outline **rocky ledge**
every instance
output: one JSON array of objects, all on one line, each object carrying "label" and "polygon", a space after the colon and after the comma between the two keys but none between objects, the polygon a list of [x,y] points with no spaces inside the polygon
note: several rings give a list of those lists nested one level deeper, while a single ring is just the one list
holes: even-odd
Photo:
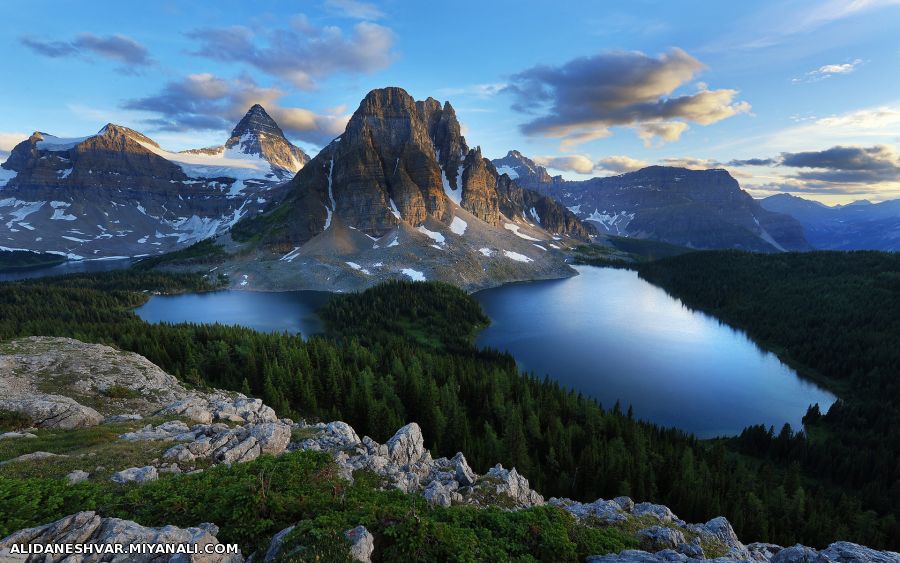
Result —
[{"label": "rocky ledge", "polygon": [[[423,496],[430,504],[445,507],[454,505],[497,506],[510,510],[522,510],[547,504],[561,508],[587,524],[623,525],[635,530],[642,549],[587,558],[593,562],[730,561],[787,563],[800,562],[900,562],[900,554],[837,541],[821,551],[800,545],[785,548],[774,544],[742,543],[725,517],[718,517],[701,524],[690,524],[677,517],[668,507],[622,497],[585,503],[559,498],[544,499],[515,468],[507,469],[498,464],[481,476],[472,469],[461,451],[451,458],[434,458],[426,446],[420,427],[414,422],[400,428],[384,445],[367,436],[360,438],[352,427],[341,421],[309,423],[280,418],[260,400],[221,391],[202,392],[189,389],[142,357],[68,339],[30,338],[0,344],[0,408],[32,417],[36,427],[5,435],[3,439],[32,440],[38,427],[68,428],[111,423],[130,423],[133,430],[117,435],[117,443],[146,443],[148,450],[158,447],[162,454],[145,466],[116,468],[110,480],[119,483],[140,483],[157,479],[161,473],[200,472],[211,465],[247,462],[264,454],[279,455],[296,449],[330,452],[342,478],[352,482],[355,471],[365,470],[383,478],[381,486]],[[86,543],[103,544],[158,543],[217,544],[215,524],[199,524],[196,528],[147,528],[130,521],[102,517],[92,512],[80,512],[45,525],[18,531],[0,541],[0,561],[60,561],[64,558],[11,555],[12,544]],[[362,526],[345,531],[349,557],[360,562],[377,558],[375,538]],[[293,526],[274,535],[267,549],[250,557],[255,561],[276,561],[291,554],[282,554],[283,543]],[[73,417],[44,417],[47,407],[34,408],[41,400],[81,414],[78,424],[59,424]],[[0,463],[31,463],[68,456],[34,451]],[[240,554],[145,561],[244,561]],[[80,468],[65,476],[71,484],[96,477]],[[154,423],[139,426],[143,416],[153,417]]]}]

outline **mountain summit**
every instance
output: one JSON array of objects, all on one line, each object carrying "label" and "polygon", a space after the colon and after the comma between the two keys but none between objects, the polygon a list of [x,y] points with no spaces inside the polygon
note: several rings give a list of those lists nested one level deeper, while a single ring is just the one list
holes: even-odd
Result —
[{"label": "mountain summit", "polygon": [[[273,242],[301,244],[327,229],[335,217],[370,236],[381,237],[400,223],[417,228],[430,219],[449,226],[454,218],[454,210],[461,208],[483,222],[495,227],[512,221],[529,222],[551,233],[587,239],[592,231],[561,206],[532,192],[526,196],[521,188],[501,176],[491,162],[482,156],[480,147],[470,149],[461,133],[455,111],[449,102],[442,104],[432,98],[417,102],[402,88],[390,87],[371,91],[362,101],[350,120],[344,134],[325,147],[292,181],[292,191],[280,216],[291,218],[276,229],[268,229]],[[554,222],[542,221],[538,207],[551,212],[544,214]]]},{"label": "mountain summit", "polygon": [[282,130],[261,105],[254,104],[233,130],[230,137],[225,144],[223,148],[237,151],[243,154],[261,157],[272,165],[273,171],[279,178],[286,179],[296,173],[309,161],[309,157],[300,149],[287,140]]},{"label": "mountain summit", "polygon": [[306,155],[284,138],[282,131],[261,106],[254,106],[235,128],[226,145],[176,153],[164,150],[154,140],[133,129],[110,123],[91,136],[62,138],[38,131],[16,146],[0,169],[0,223],[7,228],[0,235],[0,245],[9,248],[60,253],[74,259],[141,256],[165,252],[223,232],[242,217],[254,215],[271,202],[279,200],[285,192],[283,181],[290,178],[307,160]]},{"label": "mountain summit", "polygon": [[289,183],[289,192],[282,203],[233,226],[232,239],[247,246],[233,263],[219,269],[237,279],[246,276],[250,287],[288,289],[358,289],[392,277],[442,280],[472,289],[510,281],[562,277],[574,274],[560,251],[567,244],[589,240],[596,231],[552,199],[519,187],[509,176],[499,173],[478,147],[469,148],[452,105],[430,98],[417,102],[402,88],[391,87],[369,91],[341,134],[324,148]]}]

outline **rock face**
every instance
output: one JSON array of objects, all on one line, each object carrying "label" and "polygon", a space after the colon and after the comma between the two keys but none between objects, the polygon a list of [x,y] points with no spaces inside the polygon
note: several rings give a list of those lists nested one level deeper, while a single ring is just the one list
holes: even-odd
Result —
[{"label": "rock face", "polygon": [[70,259],[156,255],[222,233],[240,218],[258,213],[266,204],[283,196],[282,182],[290,178],[309,158],[287,140],[261,107],[253,106],[223,147],[178,153],[165,152],[153,139],[126,127],[109,123],[94,135],[78,138],[60,138],[38,131],[16,146],[0,170],[0,224],[0,244],[7,247],[66,254]]},{"label": "rock face", "polygon": [[[77,559],[65,555],[39,556],[15,555],[10,552],[13,545],[34,544],[43,545],[69,543],[97,545],[170,544],[192,544],[202,552],[204,547],[220,544],[215,536],[219,529],[211,524],[201,524],[197,527],[183,529],[172,526],[153,528],[141,526],[134,522],[115,518],[103,518],[93,512],[79,512],[43,526],[18,531],[0,541],[0,561],[45,561],[50,562],[101,559]],[[225,555],[208,555],[199,553],[192,555],[151,555],[138,556],[128,560],[177,562],[216,563],[238,563],[244,560],[239,552]],[[124,561],[121,557],[113,559],[107,555],[103,560]]]},{"label": "rock face", "polygon": [[735,179],[725,170],[693,170],[672,167],[652,166],[630,173],[582,181],[566,181],[559,177],[550,178],[546,171],[516,151],[511,151],[506,157],[493,161],[498,168],[516,176],[520,183],[561,203],[576,214],[581,221],[589,223],[602,233],[658,240],[682,246],[701,249],[732,248],[766,252],[801,250],[811,249],[800,224],[789,216],[768,211],[742,190]]},{"label": "rock face", "polygon": [[448,224],[452,221],[455,204],[489,225],[498,226],[501,222],[497,182],[500,176],[490,162],[482,156],[479,148],[469,149],[460,132],[459,122],[449,102],[442,105],[432,98],[417,102],[401,88],[386,88],[369,92],[349,122],[345,133],[330,144],[305,167],[292,182],[292,192],[285,204],[291,219],[268,232],[270,243],[296,246],[327,229],[334,218],[374,237],[381,237],[401,222],[413,227],[421,226],[428,218]]},{"label": "rock face", "polygon": [[234,225],[231,239],[247,246],[246,259],[223,265],[224,270],[248,276],[258,289],[356,289],[395,277],[448,281],[468,289],[495,285],[499,282],[573,275],[558,250],[569,244],[588,240],[594,230],[554,201],[518,187],[506,176],[502,176],[477,147],[469,148],[452,105],[429,98],[418,102],[400,88],[373,89],[362,101],[342,134],[323,149],[291,180],[289,193],[282,203]]}]

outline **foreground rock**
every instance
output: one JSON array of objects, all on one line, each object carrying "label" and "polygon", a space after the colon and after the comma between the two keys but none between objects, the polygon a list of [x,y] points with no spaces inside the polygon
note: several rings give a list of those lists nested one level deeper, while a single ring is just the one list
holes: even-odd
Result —
[{"label": "foreground rock", "polygon": [[[278,455],[286,451],[309,450],[329,452],[338,466],[340,476],[351,481],[356,470],[368,470],[382,477],[384,486],[423,496],[432,505],[447,507],[454,505],[498,506],[515,511],[545,504],[544,499],[516,469],[496,465],[481,476],[470,467],[463,453],[447,458],[433,458],[419,425],[413,422],[401,428],[383,445],[367,436],[360,437],[350,425],[340,421],[310,424],[282,419],[260,400],[218,391],[207,393],[186,390],[173,378],[139,356],[66,339],[37,338],[3,343],[0,352],[0,397],[21,405],[41,393],[99,405],[96,411],[109,423],[132,423],[147,415],[175,416],[179,418],[121,434],[118,440],[148,443],[148,450],[158,447],[162,455],[143,467],[116,467],[112,481],[139,484],[159,478],[160,473],[172,473],[162,478],[177,478],[179,473],[199,470],[210,465],[246,462],[265,454]],[[617,554],[593,557],[590,561],[691,561],[719,555],[717,561],[790,562],[800,561],[900,563],[900,555],[841,541],[819,550],[802,546],[784,547],[772,544],[743,544],[726,518],[716,517],[703,524],[687,524],[666,506],[619,497],[611,500],[599,499],[589,503],[553,498],[547,502],[591,526],[609,525],[635,529],[643,550],[630,550]],[[91,512],[81,512],[44,526],[22,530],[0,542],[0,561],[26,559],[9,559],[9,545],[19,542],[154,543],[217,543],[215,526],[205,525],[184,530],[174,527],[146,528],[127,521],[101,517]],[[346,531],[348,554],[359,562],[378,558],[374,536],[362,526]],[[274,536],[267,550],[254,555],[267,561],[290,555],[280,552],[291,527]],[[58,455],[35,450],[1,463],[35,463]],[[102,358],[105,363],[93,373],[77,354]],[[64,476],[68,483],[77,484],[91,476],[78,469]],[[189,559],[195,561],[240,561],[239,554],[226,557]],[[125,376],[117,375],[117,356],[127,367]],[[38,370],[39,378],[22,367]],[[105,404],[112,403],[119,412],[111,411]],[[121,392],[122,387],[134,391],[133,395]],[[88,382],[77,380],[80,373]]]},{"label": "foreground rock", "polygon": [[115,558],[110,554],[87,557],[58,555],[38,556],[16,555],[11,552],[14,545],[86,544],[96,546],[124,546],[127,554],[127,546],[141,544],[167,545],[190,544],[202,552],[220,543],[215,536],[219,529],[211,523],[185,529],[169,526],[154,528],[141,526],[131,521],[114,518],[104,518],[91,511],[76,513],[49,524],[16,532],[0,541],[0,561],[36,561],[57,562],[114,560],[119,561],[189,562],[206,563],[236,563],[244,561],[240,553],[217,555],[196,554],[192,555],[179,554],[167,555],[152,554],[136,555],[120,555]]},{"label": "foreground rock", "polygon": [[409,493],[422,493],[431,504],[446,506],[457,504],[471,504],[478,505],[499,503],[512,508],[525,508],[544,504],[543,497],[530,488],[528,480],[513,469],[506,470],[500,464],[489,470],[487,474],[479,477],[471,468],[461,452],[450,458],[433,459],[430,452],[425,448],[421,428],[415,422],[406,425],[384,444],[379,444],[367,436],[360,439],[350,426],[341,421],[325,424],[306,425],[299,422],[298,429],[314,433],[313,437],[289,445],[290,450],[306,449],[331,452],[341,469],[340,474],[351,480],[353,471],[366,469],[386,478],[390,486]]}]

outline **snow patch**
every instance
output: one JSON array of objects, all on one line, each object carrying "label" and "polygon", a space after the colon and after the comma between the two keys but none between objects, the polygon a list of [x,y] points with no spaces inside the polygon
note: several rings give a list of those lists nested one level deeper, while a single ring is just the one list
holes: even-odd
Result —
[{"label": "snow patch", "polygon": [[532,206],[530,210],[530,213],[533,219],[539,224],[541,224],[541,221],[539,216],[534,206]]},{"label": "snow patch", "polygon": [[518,262],[528,263],[533,261],[532,259],[522,254],[507,250],[502,251],[506,257]]},{"label": "snow patch", "polygon": [[454,216],[449,228],[455,234],[460,236],[464,235],[467,228],[467,222],[460,218],[456,216]]},{"label": "snow patch", "polygon": [[0,167],[0,188],[5,187],[7,183],[16,177],[18,173],[16,171],[10,170]]},{"label": "snow patch", "polygon": [[423,224],[416,229],[421,233],[424,234],[436,242],[440,244],[445,244],[445,237],[441,233],[428,230]]},{"label": "snow patch", "polygon": [[405,268],[401,270],[401,273],[405,275],[414,281],[426,281],[426,278],[423,272],[419,271],[409,268]]},{"label": "snow patch", "polygon": [[493,251],[491,249],[487,248],[481,248],[477,250],[483,255],[487,257],[491,257],[493,255]]},{"label": "snow patch", "polygon": [[78,219],[73,215],[65,213],[64,208],[54,208],[53,215],[49,218],[52,220],[57,220],[74,221]]},{"label": "snow patch", "polygon": [[392,197],[389,201],[392,214],[394,215],[396,219],[401,220],[402,218],[401,214],[395,203]]},{"label": "snow patch", "polygon": [[291,262],[298,256],[301,246],[295,247],[289,252],[281,257],[279,261]]},{"label": "snow patch", "polygon": [[531,241],[538,241],[542,240],[530,236],[523,233],[519,232],[521,226],[510,223],[505,223],[504,228],[512,232],[520,238]]},{"label": "snow patch", "polygon": [[513,167],[506,165],[497,168],[497,172],[502,175],[503,174],[507,174],[510,178],[514,180],[518,178],[519,174]]}]

